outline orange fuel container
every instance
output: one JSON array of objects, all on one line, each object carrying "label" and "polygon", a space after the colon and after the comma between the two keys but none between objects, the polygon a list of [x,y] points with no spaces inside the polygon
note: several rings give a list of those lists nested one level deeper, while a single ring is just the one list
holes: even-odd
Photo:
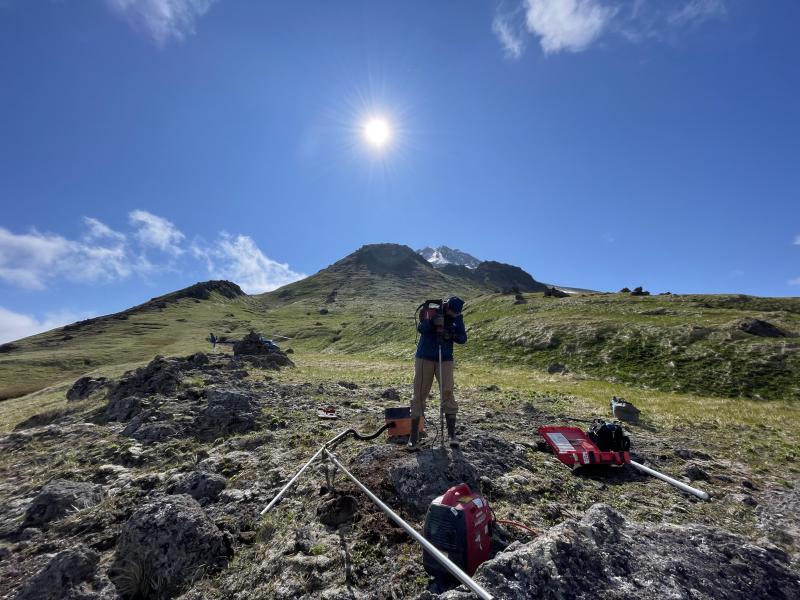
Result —
[{"label": "orange fuel container", "polygon": [[[400,407],[396,408],[388,408],[384,410],[385,423],[394,422],[394,426],[389,428],[387,432],[388,437],[396,437],[409,436],[411,431],[411,426],[410,407]],[[418,429],[422,433],[424,430],[424,417],[421,417]]]}]

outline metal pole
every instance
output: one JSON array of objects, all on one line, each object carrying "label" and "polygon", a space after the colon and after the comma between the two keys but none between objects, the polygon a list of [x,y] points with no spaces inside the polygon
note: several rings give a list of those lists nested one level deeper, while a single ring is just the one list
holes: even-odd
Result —
[{"label": "metal pole", "polygon": [[631,460],[630,464],[641,471],[664,481],[676,487],[681,490],[691,494],[703,500],[709,500],[710,498],[709,494],[703,491],[688,485],[664,474]]},{"label": "metal pole", "polygon": [[300,469],[284,486],[279,492],[261,512],[260,515],[264,515],[279,502],[282,497],[297,480],[300,476],[322,453],[328,445],[338,440],[349,433],[349,430],[345,430],[324,444]]},{"label": "metal pole", "polygon": [[348,471],[327,448],[323,448],[324,454],[352,481],[384,512],[429,553],[454,576],[473,591],[481,600],[493,600],[493,596],[486,591],[436,547],[427,540],[376,496]]},{"label": "metal pole", "polygon": [[439,340],[438,354],[439,362],[438,378],[440,395],[440,442],[442,447],[444,447],[444,416],[443,393],[443,383],[442,360],[442,347],[441,336]]}]

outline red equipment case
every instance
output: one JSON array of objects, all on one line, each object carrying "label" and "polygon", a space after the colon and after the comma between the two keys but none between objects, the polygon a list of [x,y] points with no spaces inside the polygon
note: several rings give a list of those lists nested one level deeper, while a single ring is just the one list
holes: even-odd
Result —
[{"label": "red equipment case", "polygon": [[[478,566],[488,559],[491,544],[492,518],[490,507],[484,497],[472,491],[467,484],[461,484],[447,490],[444,494],[433,500],[426,515],[424,534],[427,539],[469,575],[473,575]],[[449,573],[427,552],[423,550],[423,565],[429,574],[441,577],[449,577]]]},{"label": "red equipment case", "polygon": [[620,466],[630,462],[629,451],[601,451],[598,447],[587,435],[583,430],[577,427],[544,426],[537,429],[540,434],[551,448],[556,457],[563,463],[574,468],[586,465],[613,465]]}]

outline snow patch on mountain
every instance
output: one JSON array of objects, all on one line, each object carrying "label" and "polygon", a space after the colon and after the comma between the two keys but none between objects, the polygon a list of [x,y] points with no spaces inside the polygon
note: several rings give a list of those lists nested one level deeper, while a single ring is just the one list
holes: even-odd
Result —
[{"label": "snow patch on mountain", "polygon": [[452,249],[446,246],[441,246],[436,248],[426,247],[417,251],[422,257],[435,266],[442,266],[452,264],[464,266],[470,269],[474,269],[483,261],[467,253],[457,249]]}]

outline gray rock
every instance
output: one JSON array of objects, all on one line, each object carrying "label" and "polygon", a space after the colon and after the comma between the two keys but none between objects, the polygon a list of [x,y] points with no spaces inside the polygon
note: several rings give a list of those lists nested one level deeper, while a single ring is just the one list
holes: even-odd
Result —
[{"label": "gray rock", "polygon": [[547,372],[551,374],[559,373],[563,373],[567,371],[567,367],[559,362],[554,362],[549,364],[547,368]]},{"label": "gray rock", "polygon": [[771,323],[755,318],[745,318],[738,322],[736,326],[740,330],[752,335],[763,337],[787,337],[787,333]]},{"label": "gray rock", "polygon": [[44,567],[26,582],[13,598],[15,600],[109,600],[119,598],[119,594],[108,578],[97,573],[99,554],[83,545],[77,545],[54,555]]},{"label": "gray rock", "polygon": [[261,412],[261,408],[258,402],[248,395],[237,391],[211,389],[206,392],[208,406],[195,420],[197,435],[202,439],[212,439],[236,433],[243,433],[253,430],[256,424],[256,418]]},{"label": "gray rock", "polygon": [[[645,524],[632,522],[608,506],[597,504],[589,509],[580,521],[568,520],[528,544],[515,543],[479,568],[475,576],[476,581],[491,591],[498,600],[515,600],[523,598],[606,598],[640,600],[671,598],[690,598],[700,600],[739,598],[762,598],[787,599],[800,597],[800,578],[791,569],[788,556],[776,547],[759,547],[741,537],[716,528],[697,525]],[[473,597],[463,587],[443,594],[437,598],[451,600],[466,600]]]},{"label": "gray rock", "polygon": [[157,355],[147,366],[138,369],[134,372],[120,381],[109,393],[110,400],[132,396],[147,396],[155,394],[173,395],[183,376],[181,369],[186,366],[184,359],[175,358],[169,359]]},{"label": "gray rock", "polygon": [[86,482],[76,482],[67,480],[57,479],[49,482],[41,489],[26,511],[23,527],[40,527],[63,517],[68,513],[95,505],[102,501],[103,497],[101,486]]},{"label": "gray rock", "polygon": [[145,405],[140,397],[134,396],[126,396],[113,399],[109,402],[104,413],[104,418],[108,421],[118,421],[122,422],[127,421],[139,414],[143,409]]},{"label": "gray rock", "polygon": [[108,379],[103,377],[98,378],[84,377],[80,377],[66,393],[66,397],[68,401],[75,401],[85,399],[94,392],[104,387],[109,383]]},{"label": "gray rock", "polygon": [[191,473],[183,475],[169,488],[169,492],[173,494],[187,494],[202,504],[206,502],[216,500],[221,492],[225,489],[227,481],[222,475],[200,471],[196,471]]},{"label": "gray rock", "polygon": [[110,571],[111,578],[124,597],[168,597],[173,595],[189,582],[202,573],[213,572],[225,566],[232,555],[229,540],[205,514],[196,500],[186,495],[172,495],[150,502],[135,512],[124,525],[119,539]]}]

